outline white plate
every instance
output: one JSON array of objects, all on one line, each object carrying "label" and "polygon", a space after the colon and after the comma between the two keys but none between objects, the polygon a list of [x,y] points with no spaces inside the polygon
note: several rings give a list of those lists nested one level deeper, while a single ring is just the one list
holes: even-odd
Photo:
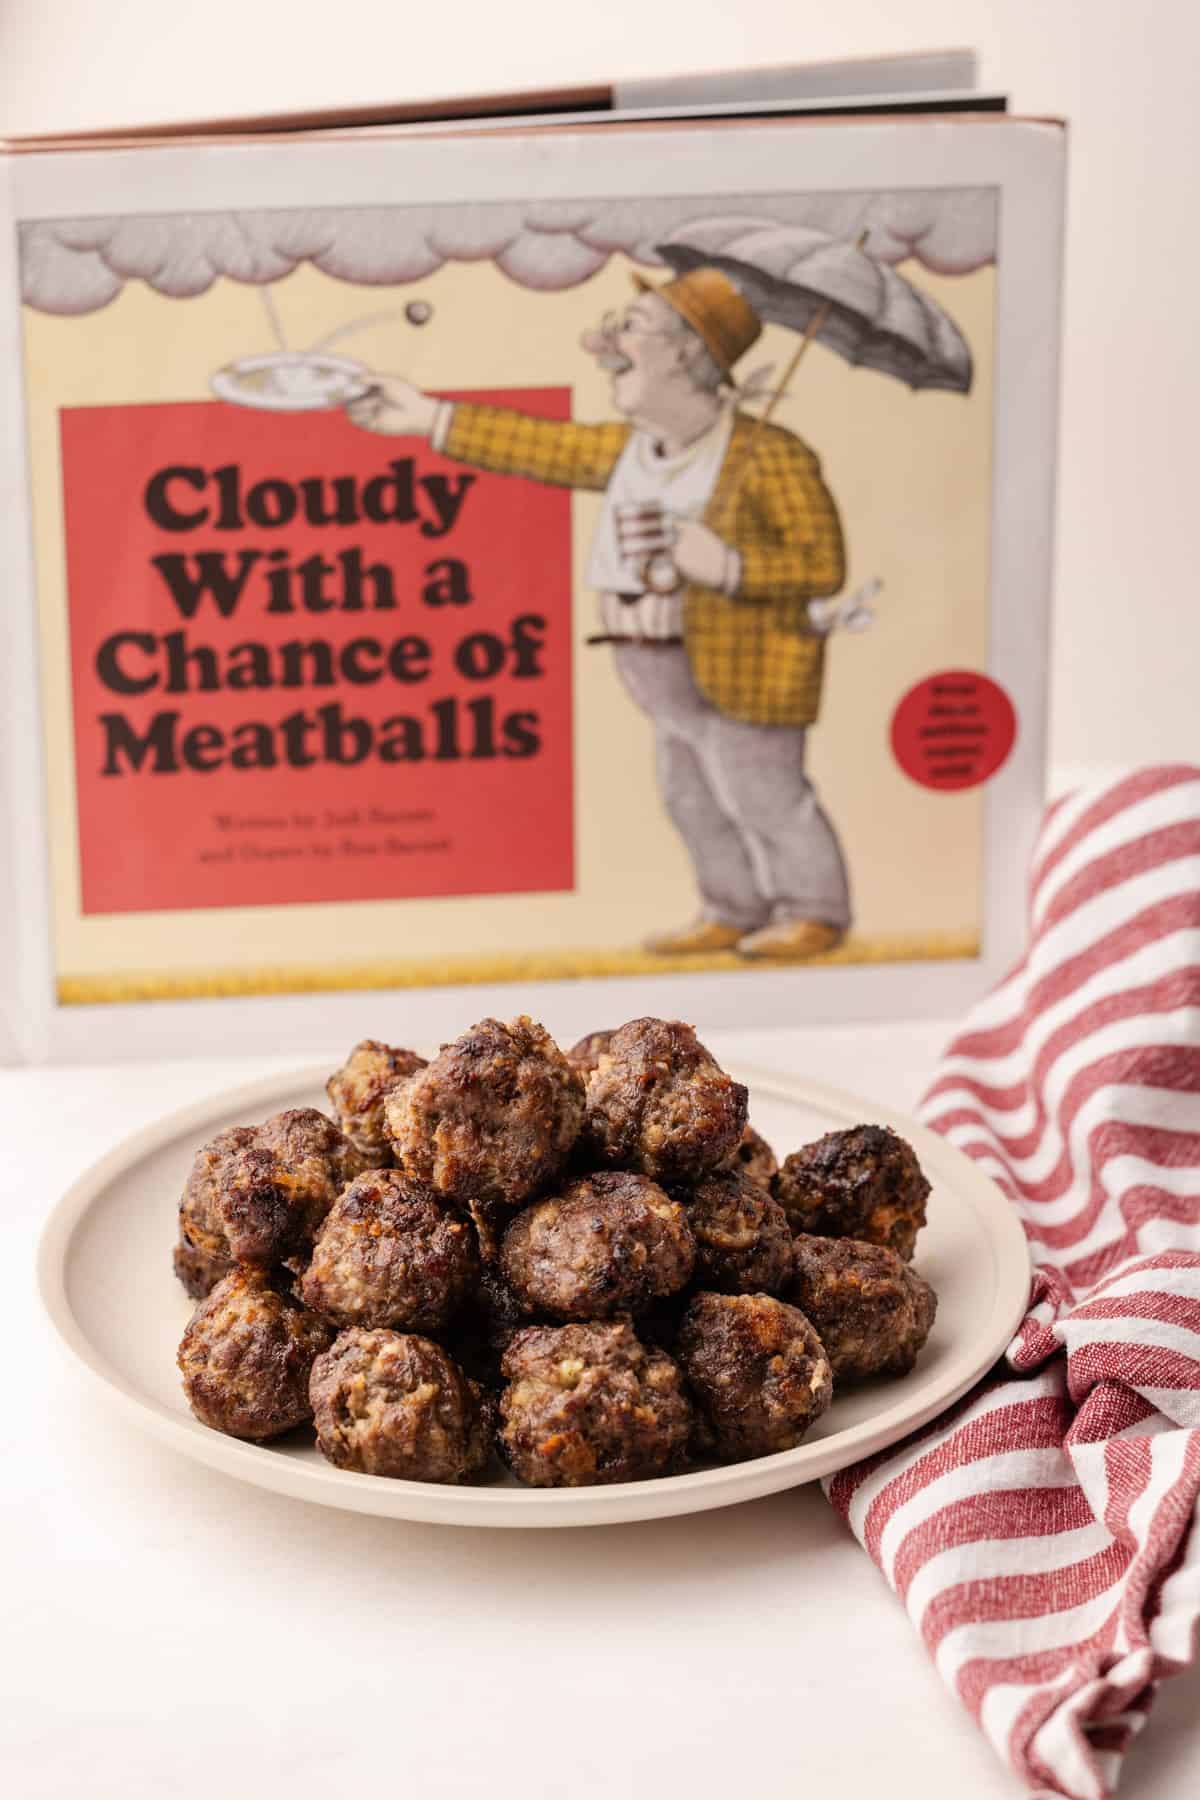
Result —
[{"label": "white plate", "polygon": [[216,371],[209,380],[213,391],[224,400],[262,410],[286,412],[325,410],[339,407],[366,392],[372,381],[371,372],[359,361],[320,352],[275,352],[242,358]]},{"label": "white plate", "polygon": [[323,1067],[234,1089],[181,1110],[131,1137],[80,1179],[59,1203],[44,1232],[38,1261],[42,1297],[58,1333],[92,1380],[139,1424],[182,1453],[249,1482],[316,1503],[422,1522],[504,1527],[599,1525],[705,1510],[754,1498],[827,1475],[899,1439],[946,1408],[1000,1357],[1024,1313],[1029,1289],[1029,1261],[1023,1230],[1004,1196],[968,1158],[915,1122],[835,1091],[757,1071],[734,1071],[751,1086],[751,1118],[780,1156],[831,1129],[867,1121],[891,1125],[912,1143],[932,1184],[928,1224],[918,1241],[917,1265],[940,1296],[936,1326],[911,1375],[842,1394],[799,1448],[752,1461],[638,1483],[569,1490],[529,1490],[499,1475],[492,1484],[462,1488],[375,1478],[335,1469],[309,1443],[257,1447],[208,1430],[191,1417],[179,1383],[174,1354],[191,1308],[170,1269],[178,1198],[195,1148],[229,1124],[254,1122],[288,1106],[326,1106]]}]

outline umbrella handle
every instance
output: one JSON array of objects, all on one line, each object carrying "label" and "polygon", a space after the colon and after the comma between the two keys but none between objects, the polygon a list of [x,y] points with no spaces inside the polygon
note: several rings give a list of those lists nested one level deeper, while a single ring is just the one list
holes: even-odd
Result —
[{"label": "umbrella handle", "polygon": [[768,423],[779,403],[783,399],[799,365],[810,344],[829,316],[832,303],[826,299],[815,311],[782,377],[779,385],[771,396],[767,406],[757,420],[756,430]]},{"label": "umbrella handle", "polygon": [[724,521],[735,503],[755,452],[762,429],[770,420],[780,402],[785,396],[798,367],[810,344],[827,319],[831,310],[831,302],[826,300],[815,310],[806,327],[803,335],[765,409],[756,419],[744,450],[734,470],[718,516]]}]

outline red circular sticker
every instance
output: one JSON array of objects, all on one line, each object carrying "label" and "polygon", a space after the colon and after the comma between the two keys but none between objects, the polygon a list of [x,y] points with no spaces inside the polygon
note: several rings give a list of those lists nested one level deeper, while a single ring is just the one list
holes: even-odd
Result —
[{"label": "red circular sticker", "polygon": [[951,791],[977,786],[996,772],[1005,763],[1016,738],[1016,713],[1006,691],[987,676],[970,671],[950,670],[932,675],[911,688],[897,705],[891,724],[891,745],[898,764],[911,779],[927,788]]}]

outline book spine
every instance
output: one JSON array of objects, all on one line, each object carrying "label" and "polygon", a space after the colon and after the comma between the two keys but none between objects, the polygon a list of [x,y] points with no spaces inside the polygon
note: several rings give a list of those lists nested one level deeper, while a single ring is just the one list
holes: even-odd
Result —
[{"label": "book spine", "polygon": [[747,68],[685,76],[654,77],[616,82],[613,91],[615,109],[652,109],[690,106],[787,102],[809,105],[825,101],[868,100],[930,93],[970,92],[977,84],[977,57],[972,50],[950,50],[775,67]]}]

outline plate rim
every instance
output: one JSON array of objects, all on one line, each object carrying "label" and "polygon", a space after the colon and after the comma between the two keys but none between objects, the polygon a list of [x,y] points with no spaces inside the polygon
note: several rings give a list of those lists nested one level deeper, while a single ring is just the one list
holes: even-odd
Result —
[{"label": "plate rim", "polygon": [[[39,1298],[60,1344],[92,1385],[143,1429],[186,1457],[290,1498],[402,1520],[483,1528],[534,1528],[626,1523],[714,1509],[820,1479],[904,1439],[952,1406],[1000,1358],[1027,1311],[1032,1270],[1028,1242],[1014,1206],[974,1160],[912,1116],[807,1078],[743,1063],[723,1065],[755,1092],[854,1121],[890,1126],[911,1141],[923,1166],[970,1203],[982,1223],[993,1259],[994,1291],[990,1313],[968,1346],[955,1354],[930,1397],[917,1406],[903,1399],[828,1437],[749,1461],[644,1481],[573,1489],[518,1489],[393,1481],[288,1458],[210,1430],[142,1393],[98,1350],[73,1311],[67,1285],[68,1260],[75,1234],[114,1176],[228,1110],[256,1107],[306,1086],[323,1088],[329,1064],[309,1064],[217,1091],[173,1109],[127,1135],[83,1171],[56,1202],[42,1228],[36,1253]],[[683,1504],[664,1504],[669,1494]]]},{"label": "plate rim", "polygon": [[[336,410],[364,393],[370,385],[372,376],[369,366],[356,359],[322,351],[293,351],[275,350],[236,358],[213,371],[209,378],[210,389],[219,398],[229,403],[256,409],[278,412],[325,411]],[[335,367],[356,380],[357,387],[332,399],[301,398],[290,402],[285,398],[273,400],[254,396],[238,390],[233,377],[236,371],[260,369],[308,360],[318,360]]]}]

